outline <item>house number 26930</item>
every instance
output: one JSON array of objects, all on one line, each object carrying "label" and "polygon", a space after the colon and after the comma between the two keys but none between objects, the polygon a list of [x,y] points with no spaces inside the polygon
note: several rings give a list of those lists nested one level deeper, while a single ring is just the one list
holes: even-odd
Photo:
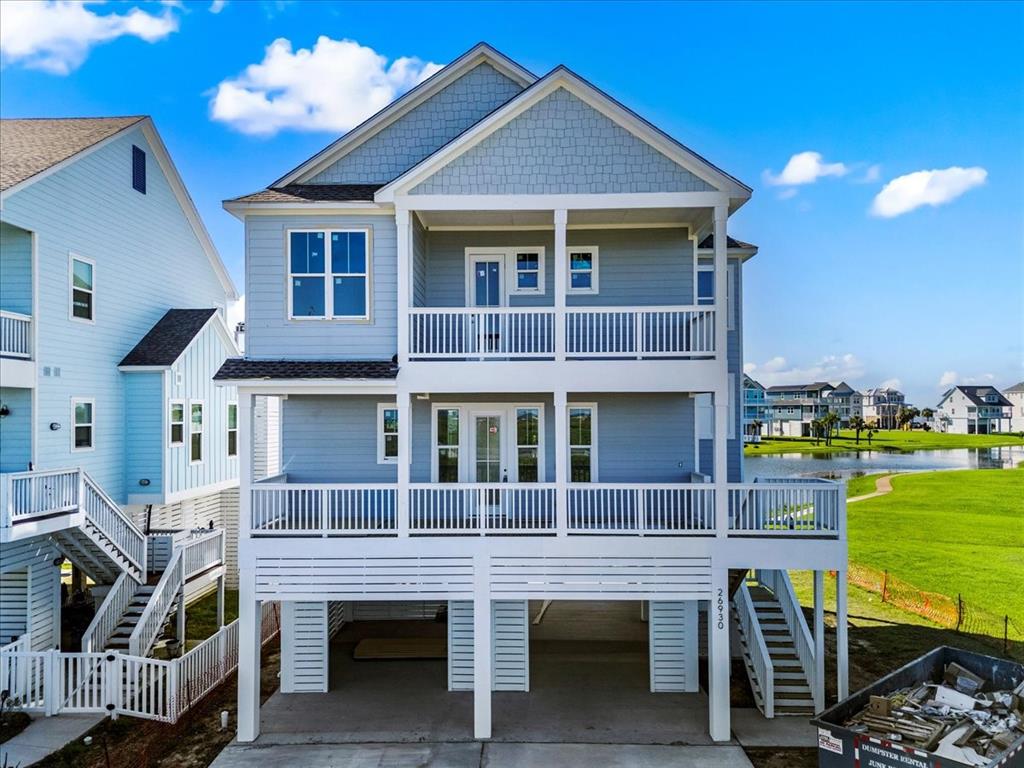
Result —
[{"label": "house number 26930", "polygon": [[717,591],[716,609],[717,607],[717,629],[721,630],[725,628],[725,607],[724,592],[720,587]]}]

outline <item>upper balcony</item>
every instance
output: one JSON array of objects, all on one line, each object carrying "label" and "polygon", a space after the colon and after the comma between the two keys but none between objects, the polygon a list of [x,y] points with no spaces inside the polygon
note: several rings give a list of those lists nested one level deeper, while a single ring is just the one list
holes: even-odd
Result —
[{"label": "upper balcony", "polygon": [[35,368],[33,348],[32,316],[6,310],[0,310],[0,379],[5,387],[30,388],[35,387]]}]

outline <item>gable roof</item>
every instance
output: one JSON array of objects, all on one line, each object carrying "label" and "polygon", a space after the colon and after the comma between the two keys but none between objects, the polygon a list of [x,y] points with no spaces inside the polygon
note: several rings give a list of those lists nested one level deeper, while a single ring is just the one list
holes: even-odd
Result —
[{"label": "gable roof", "polygon": [[294,184],[281,187],[272,187],[247,195],[225,201],[225,205],[233,203],[263,202],[278,203],[335,202],[372,202],[375,191],[384,185],[378,184]]},{"label": "gable roof", "polygon": [[1024,381],[1017,383],[1017,384],[1003,390],[1003,393],[1019,393],[1024,392]]},{"label": "gable roof", "polygon": [[[168,367],[174,365],[191,344],[214,318],[219,318],[218,310],[213,308],[201,309],[170,309],[164,315],[121,361],[118,367]],[[228,348],[233,352],[238,352],[232,341]],[[218,324],[223,326],[223,320]]]},{"label": "gable roof", "polygon": [[86,154],[100,148],[124,132],[139,127],[143,132],[177,201],[229,299],[238,299],[238,292],[150,116],[99,118],[24,118],[0,120],[0,202]]},{"label": "gable roof", "polygon": [[[989,406],[993,405],[1006,406],[1012,406],[1012,403],[1001,394],[995,387],[989,386],[957,385],[946,392],[943,396],[939,404],[943,402],[955,391],[959,391],[973,404],[979,406]],[[998,399],[995,403],[986,401],[985,397],[992,395],[998,396]]]},{"label": "gable roof", "polygon": [[502,106],[380,189],[374,197],[379,202],[392,202],[397,191],[411,188],[431,175],[444,165],[473,147],[489,135],[559,88],[564,88],[679,165],[718,189],[729,192],[731,196],[745,199],[749,197],[752,189],[705,159],[563,65],[561,65],[530,85]]},{"label": "gable roof", "polygon": [[127,116],[123,117],[79,118],[24,118],[0,120],[0,191],[4,191],[41,173],[131,126],[144,120],[145,116]]},{"label": "gable roof", "polygon": [[832,385],[827,382],[815,382],[810,384],[776,385],[768,387],[766,391],[770,392],[793,391],[818,391],[824,389],[836,389]]},{"label": "gable roof", "polygon": [[416,86],[270,185],[274,188],[301,183],[413,109],[481,63],[486,62],[503,74],[525,87],[535,82],[536,76],[488,44],[480,42],[437,72]]}]

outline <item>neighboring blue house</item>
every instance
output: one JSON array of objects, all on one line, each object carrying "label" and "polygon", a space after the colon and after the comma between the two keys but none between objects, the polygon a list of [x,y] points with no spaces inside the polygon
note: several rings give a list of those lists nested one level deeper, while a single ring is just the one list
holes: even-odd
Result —
[{"label": "neighboring blue house", "polygon": [[74,566],[75,589],[80,574],[88,578],[102,625],[89,636],[94,648],[114,643],[116,625],[131,599],[143,600],[146,580],[161,568],[151,549],[164,546],[147,533],[160,528],[221,527],[236,520],[238,471],[237,416],[234,389],[212,386],[212,376],[227,357],[239,354],[223,320],[228,306],[238,295],[153,124],[149,117],[18,119],[0,121],[0,421],[0,583],[0,645],[28,630],[34,648],[60,645],[59,560],[66,557]]},{"label": "neighboring blue house", "polygon": [[743,379],[743,432],[745,439],[755,439],[766,434],[771,435],[772,410],[767,401],[765,387],[745,373]]},{"label": "neighboring blue house", "polygon": [[[216,379],[238,389],[241,452],[239,740],[252,741],[261,733],[258,631],[261,602],[282,602],[282,695],[267,704],[296,712],[295,692],[308,696],[309,730],[341,727],[319,713],[331,685],[347,685],[348,673],[328,675],[351,656],[329,639],[343,622],[384,615],[430,617],[446,606],[448,689],[474,691],[472,733],[491,737],[491,690],[530,691],[530,600],[637,601],[650,619],[650,690],[698,692],[700,646],[706,645],[708,726],[713,740],[729,740],[730,630],[735,623],[755,696],[766,715],[820,712],[824,703],[824,572],[837,571],[838,695],[846,696],[845,521],[842,486],[822,481],[742,482],[742,267],[757,248],[728,237],[728,217],[749,200],[752,190],[563,66],[539,77],[482,43],[262,191],[226,201],[225,207],[245,223],[247,303],[245,358],[226,362]],[[279,455],[263,461],[281,472],[263,478],[252,466],[256,400],[281,398]],[[815,571],[813,639],[788,579],[787,568]],[[435,675],[409,675],[408,702],[425,701],[414,688]],[[354,691],[344,707],[372,732]],[[701,613],[706,615],[707,643],[697,637]],[[621,715],[612,696],[608,716]]]}]

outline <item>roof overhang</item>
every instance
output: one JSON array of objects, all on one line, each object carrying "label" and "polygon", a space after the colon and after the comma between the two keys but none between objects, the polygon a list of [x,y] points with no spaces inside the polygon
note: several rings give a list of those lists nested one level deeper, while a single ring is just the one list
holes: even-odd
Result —
[{"label": "roof overhang", "polygon": [[382,203],[393,202],[409,193],[414,187],[451,161],[474,147],[495,131],[560,88],[565,89],[664,155],[728,196],[733,211],[750,197],[752,189],[710,163],[565,67],[558,67],[459,136],[377,191],[375,201]]},{"label": "roof overhang", "polygon": [[417,107],[470,70],[485,62],[524,87],[531,85],[537,77],[486,43],[481,42],[371,117],[269,186],[276,187],[301,182],[315,175],[326,167]]},{"label": "roof overhang", "polygon": [[228,200],[222,204],[224,209],[240,220],[244,220],[247,215],[301,215],[313,213],[320,215],[349,215],[353,214],[370,215],[394,215],[394,205],[369,202],[312,201],[303,203],[297,202],[241,202]]},{"label": "roof overhang", "polygon": [[178,365],[198,338],[212,325],[228,349],[228,357],[236,357],[241,355],[232,333],[228,327],[222,314],[219,310],[212,313],[210,317],[196,333],[178,356],[172,363],[165,365],[117,365],[118,370],[126,373],[162,371],[170,370]]}]

